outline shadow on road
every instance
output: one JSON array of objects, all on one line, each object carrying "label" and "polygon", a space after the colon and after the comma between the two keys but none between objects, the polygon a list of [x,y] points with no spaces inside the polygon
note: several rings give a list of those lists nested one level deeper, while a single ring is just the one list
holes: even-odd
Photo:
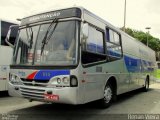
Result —
[{"label": "shadow on road", "polygon": [[[76,105],[58,104],[44,104],[36,105],[31,107],[20,109],[13,111],[10,112],[10,114],[18,114],[20,119],[26,120],[30,119],[31,120],[37,119],[40,120],[45,120],[56,119],[64,120],[62,119],[69,120],[81,120],[88,119],[86,120],[100,119],[100,120],[108,118],[108,120],[109,120],[110,117],[110,120],[114,119],[121,120],[128,119],[127,116],[128,115],[118,115],[118,116],[115,114],[107,114],[110,109],[112,109],[112,105],[110,108],[106,109],[100,109],[98,106],[97,102],[92,102],[82,105]],[[129,92],[118,96],[118,98],[117,102],[113,103],[113,106],[120,104],[130,99],[131,99],[137,95],[143,94],[145,93],[140,91],[142,90],[134,90],[136,91]],[[150,92],[154,89],[151,89],[147,92]],[[104,113],[105,110],[105,115]]]},{"label": "shadow on road", "polygon": [[147,92],[145,92],[141,89],[139,89],[132,91],[122,94],[117,97],[118,98],[116,102],[116,103],[120,104],[119,103],[126,101],[125,100],[131,99],[131,98],[136,96],[142,94],[153,91],[154,90],[150,88]]},{"label": "shadow on road", "polygon": [[0,91],[0,98],[4,97],[8,97],[9,95],[8,96],[8,91]]}]

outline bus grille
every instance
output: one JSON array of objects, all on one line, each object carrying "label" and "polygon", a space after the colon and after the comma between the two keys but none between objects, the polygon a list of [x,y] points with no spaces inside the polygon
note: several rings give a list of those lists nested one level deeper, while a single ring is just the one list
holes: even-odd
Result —
[{"label": "bus grille", "polygon": [[39,80],[34,80],[36,79],[30,80],[22,78],[20,79],[22,80],[24,85],[31,86],[35,86],[46,87],[48,84],[49,80],[43,80],[45,81]]},{"label": "bus grille", "polygon": [[31,99],[37,99],[41,100],[45,98],[44,97],[45,90],[41,89],[31,88],[24,87],[20,87],[20,90],[23,97]]}]

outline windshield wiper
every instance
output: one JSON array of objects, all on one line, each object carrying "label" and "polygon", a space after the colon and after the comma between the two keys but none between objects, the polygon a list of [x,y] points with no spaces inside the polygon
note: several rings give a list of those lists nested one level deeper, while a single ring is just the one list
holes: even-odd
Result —
[{"label": "windshield wiper", "polygon": [[[44,50],[45,45],[47,44],[55,30],[58,23],[57,20],[59,19],[55,18],[51,23],[48,28],[45,35],[44,36],[43,41],[42,39],[41,52],[41,56]],[[53,29],[49,35],[48,34],[54,24],[55,22],[55,25]],[[47,36],[48,36],[48,37],[47,38]]]},{"label": "windshield wiper", "polygon": [[30,29],[30,41],[29,39],[30,45],[30,50],[32,48],[33,40],[33,31],[31,26]]},{"label": "windshield wiper", "polygon": [[[31,49],[32,48],[33,40],[33,34],[32,27],[29,27],[28,23],[26,26],[26,31],[27,37],[29,44],[29,48]],[[27,30],[28,27],[29,30]]]}]

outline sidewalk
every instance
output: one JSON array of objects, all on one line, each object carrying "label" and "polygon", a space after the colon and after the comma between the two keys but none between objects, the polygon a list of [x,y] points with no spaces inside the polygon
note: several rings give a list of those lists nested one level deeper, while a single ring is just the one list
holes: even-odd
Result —
[{"label": "sidewalk", "polygon": [[156,83],[160,83],[160,79],[159,79],[155,81]]}]

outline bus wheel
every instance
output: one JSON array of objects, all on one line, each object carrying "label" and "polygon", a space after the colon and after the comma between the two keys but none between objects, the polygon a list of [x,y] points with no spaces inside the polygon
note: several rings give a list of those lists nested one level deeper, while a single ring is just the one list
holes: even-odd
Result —
[{"label": "bus wheel", "polygon": [[108,82],[105,87],[103,95],[104,95],[103,99],[100,100],[100,103],[102,108],[106,108],[110,106],[113,99],[113,88],[112,87]]},{"label": "bus wheel", "polygon": [[146,92],[149,90],[149,78],[147,76],[145,83],[145,87],[144,85],[143,91]]}]

